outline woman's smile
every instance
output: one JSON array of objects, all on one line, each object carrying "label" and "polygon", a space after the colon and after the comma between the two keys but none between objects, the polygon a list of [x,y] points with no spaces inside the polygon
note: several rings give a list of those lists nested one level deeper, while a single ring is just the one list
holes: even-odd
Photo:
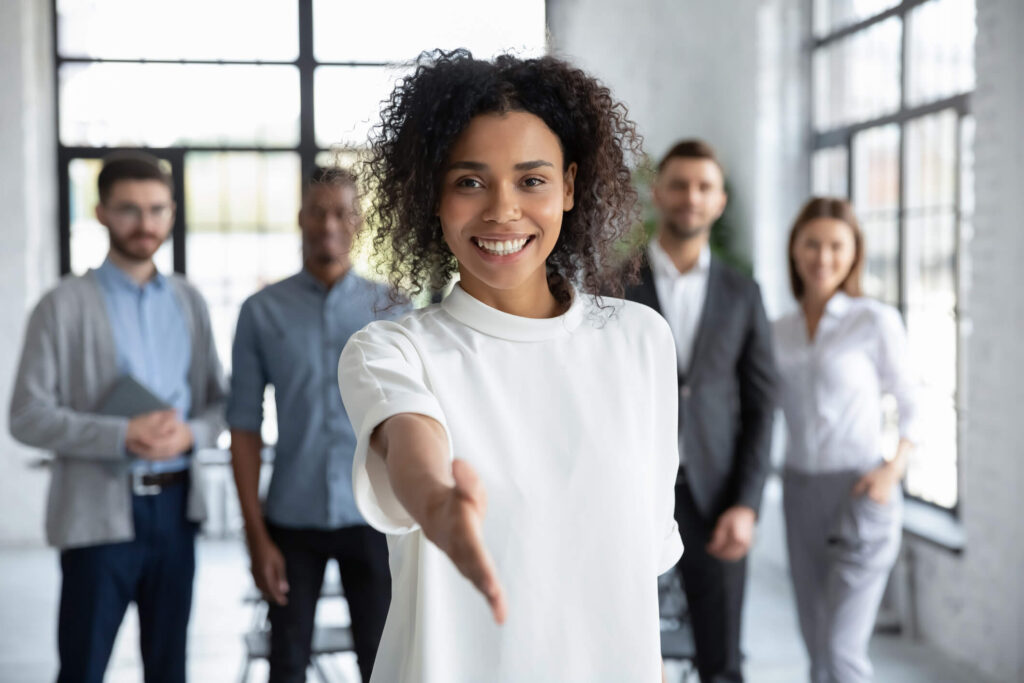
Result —
[{"label": "woman's smile", "polygon": [[474,237],[470,239],[485,256],[494,257],[490,260],[500,262],[512,260],[521,254],[528,246],[534,242],[534,235],[526,236],[511,235],[503,237],[499,236],[495,237],[487,236]]}]

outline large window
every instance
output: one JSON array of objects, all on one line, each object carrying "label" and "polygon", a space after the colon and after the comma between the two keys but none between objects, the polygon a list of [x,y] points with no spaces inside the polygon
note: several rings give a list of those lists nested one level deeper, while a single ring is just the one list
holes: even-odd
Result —
[{"label": "large window", "polygon": [[[226,366],[240,302],[261,287],[298,271],[302,261],[297,221],[302,174],[318,163],[353,159],[364,145],[381,103],[421,50],[467,48],[483,58],[510,49],[529,57],[545,51],[545,0],[524,0],[513,7],[465,0],[379,0],[358,2],[329,0],[54,0],[60,219],[60,273],[80,273],[101,263],[108,248],[106,230],[95,221],[96,181],[102,158],[114,148],[142,149],[164,160],[175,181],[178,210],[173,235],[155,259],[161,269],[186,273],[208,300],[218,353]],[[265,439],[276,442],[276,422],[268,411]]]},{"label": "large window", "polygon": [[944,508],[956,509],[959,499],[959,440],[962,404],[959,390],[962,301],[959,277],[965,252],[959,245],[969,232],[973,209],[971,93],[974,87],[975,0],[814,0],[812,185],[814,193],[850,197],[862,224],[866,242],[865,293],[899,307],[906,321],[912,358],[923,379],[924,440],[909,466],[905,489],[910,495]]}]

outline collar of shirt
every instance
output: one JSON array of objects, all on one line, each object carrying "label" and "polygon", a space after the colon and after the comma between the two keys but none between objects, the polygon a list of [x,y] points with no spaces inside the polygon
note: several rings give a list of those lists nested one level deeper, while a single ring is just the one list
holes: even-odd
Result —
[{"label": "collar of shirt", "polygon": [[316,291],[321,294],[329,296],[335,292],[344,290],[354,279],[351,266],[344,275],[331,286],[328,286],[318,279],[304,266],[298,274],[299,281],[305,286]]},{"label": "collar of shirt", "polygon": [[[848,311],[852,304],[851,297],[842,291],[836,291],[830,298],[827,303],[823,312],[822,320],[828,320],[830,325],[836,323],[842,319]],[[804,329],[806,325],[806,316],[802,307],[798,307],[800,321],[803,321]],[[821,326],[819,322],[819,332]]]},{"label": "collar of shirt", "polygon": [[849,309],[851,304],[849,295],[841,291],[836,291],[829,300],[826,305],[824,313],[828,316],[838,318],[842,318]]},{"label": "collar of shirt", "polygon": [[482,333],[505,340],[531,342],[545,340],[572,333],[580,325],[585,313],[585,296],[579,296],[574,289],[572,303],[569,309],[561,315],[551,318],[527,318],[506,313],[490,306],[472,296],[457,283],[441,304],[442,309],[458,321]]},{"label": "collar of shirt", "polygon": [[142,285],[133,280],[130,276],[115,264],[108,256],[100,267],[95,271],[108,286],[137,293],[151,286],[157,289],[163,289],[166,284],[166,277],[156,269],[152,278]]},{"label": "collar of shirt", "polygon": [[808,337],[807,330],[806,315],[802,306],[798,306],[796,314],[793,320],[794,329],[798,329],[804,346],[810,347],[818,343],[822,339],[823,335],[828,336],[842,320],[853,304],[852,297],[841,291],[836,291],[827,302],[821,319],[819,322],[813,338]]},{"label": "collar of shirt", "polygon": [[685,273],[681,273],[677,268],[669,255],[660,244],[656,237],[648,244],[648,251],[649,261],[656,276],[667,279],[673,282],[690,275],[701,275],[707,272],[710,265],[711,255],[710,247],[706,244],[701,250],[696,265]]}]

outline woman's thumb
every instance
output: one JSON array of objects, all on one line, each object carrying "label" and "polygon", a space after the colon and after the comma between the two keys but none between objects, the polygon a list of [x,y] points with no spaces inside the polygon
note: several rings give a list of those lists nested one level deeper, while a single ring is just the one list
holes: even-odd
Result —
[{"label": "woman's thumb", "polygon": [[458,493],[469,498],[474,502],[482,506],[484,504],[485,498],[483,487],[476,472],[468,462],[459,459],[455,459],[452,464],[452,471],[455,482],[455,488]]}]

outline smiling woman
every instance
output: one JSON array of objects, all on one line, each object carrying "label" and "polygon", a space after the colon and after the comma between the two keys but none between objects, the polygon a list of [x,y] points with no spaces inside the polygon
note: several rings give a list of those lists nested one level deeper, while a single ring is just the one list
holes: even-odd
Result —
[{"label": "smiling woman", "polygon": [[[896,309],[861,295],[860,281],[865,243],[851,205],[841,198],[816,197],[807,202],[796,218],[789,239],[790,284],[799,309],[774,322],[775,350],[780,371],[780,402],[788,429],[783,482],[787,546],[799,620],[811,665],[811,680],[870,680],[872,669],[866,652],[882,595],[901,543],[902,495],[899,483],[905,472],[908,457],[921,437],[917,380],[911,370],[904,326]],[[882,395],[891,394],[899,408],[899,444],[890,454],[882,446]]]},{"label": "smiling woman", "polygon": [[358,439],[351,483],[359,510],[371,525],[388,533],[393,582],[392,602],[371,680],[392,682],[493,681],[654,681],[660,673],[657,576],[674,566],[682,546],[673,516],[678,417],[674,342],[665,320],[644,305],[593,295],[620,283],[610,264],[611,247],[630,227],[635,196],[626,159],[640,144],[625,111],[595,79],[555,58],[476,60],[461,52],[427,54],[386,105],[369,167],[375,186],[378,249],[395,255],[388,274],[413,292],[440,289],[457,270],[461,280],[442,303],[421,309],[395,322],[374,322],[350,338],[339,361],[339,387]]},{"label": "smiling woman", "polygon": [[[551,192],[551,183],[568,190],[566,207],[557,202],[561,228],[546,261],[546,273],[555,285],[552,291],[562,307],[569,303],[568,283],[578,281],[587,292],[621,292],[619,277],[605,268],[613,259],[613,248],[634,225],[636,195],[628,162],[639,155],[641,140],[622,105],[614,101],[609,90],[579,70],[549,57],[525,61],[502,55],[486,68],[463,52],[425,54],[414,75],[385,102],[379,134],[371,141],[372,156],[368,170],[378,228],[374,237],[374,250],[395,255],[386,267],[389,279],[415,295],[425,290],[442,291],[457,270],[455,247],[442,236],[441,204],[463,207],[468,203],[451,201],[475,193],[492,194],[497,190],[480,176],[479,160],[465,155],[486,141],[486,131],[498,128],[523,129],[523,144],[553,143],[555,147],[540,149],[543,156],[527,158],[522,148],[515,163],[544,162],[530,168],[489,168],[488,172],[506,174],[498,188],[509,197],[530,198],[530,204]],[[510,178],[517,173],[522,184],[511,194]],[[456,189],[448,184],[466,176],[463,186]],[[425,122],[415,132],[409,122]]]}]

